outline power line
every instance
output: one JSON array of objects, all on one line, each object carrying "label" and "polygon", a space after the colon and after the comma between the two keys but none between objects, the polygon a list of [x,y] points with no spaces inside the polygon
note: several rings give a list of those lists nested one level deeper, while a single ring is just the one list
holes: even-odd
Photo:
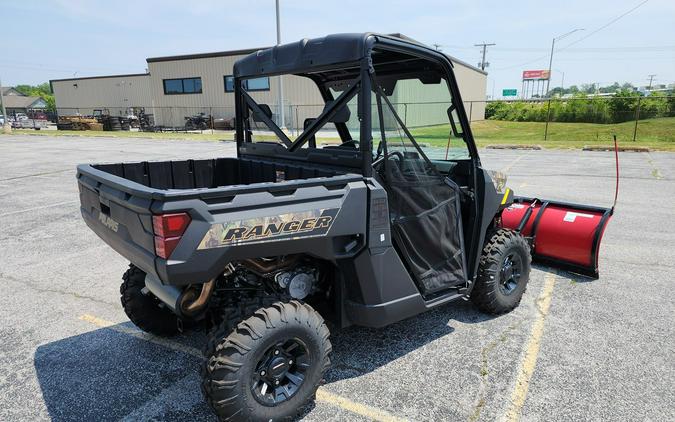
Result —
[{"label": "power line", "polygon": [[572,42],[566,46],[559,49],[558,51],[562,51],[588,38],[598,32],[608,27],[622,18],[626,16],[639,8],[648,2],[650,0],[644,0],[636,6],[613,19],[604,25],[582,37]]},{"label": "power line", "polygon": [[[650,0],[643,0],[642,2],[620,15],[614,18],[605,24],[600,27],[577,40],[572,42],[564,47],[558,49],[557,51],[562,51],[586,39],[611,25],[626,16],[639,8],[648,2]],[[503,70],[522,66],[539,61],[548,57],[548,55],[545,55],[534,59],[520,64],[499,68],[495,70]]]}]

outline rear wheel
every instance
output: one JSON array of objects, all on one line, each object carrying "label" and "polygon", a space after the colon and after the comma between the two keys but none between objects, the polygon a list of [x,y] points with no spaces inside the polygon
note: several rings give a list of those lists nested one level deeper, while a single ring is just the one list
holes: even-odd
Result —
[{"label": "rear wheel", "polygon": [[308,305],[295,301],[287,303],[277,302],[268,307],[262,308],[230,330],[231,325],[225,321],[209,340],[202,369],[202,389],[207,401],[221,420],[253,421],[288,420],[296,416],[303,406],[312,400],[327,368],[330,364],[329,355],[331,348],[328,329],[320,315]]},{"label": "rear wheel", "polygon": [[472,302],[482,311],[492,314],[500,314],[508,312],[518,306],[525,291],[529,277],[531,265],[531,258],[528,244],[522,235],[510,230],[500,229],[492,235],[484,247],[480,262],[477,282],[471,294]]},{"label": "rear wheel", "polygon": [[121,302],[125,312],[130,320],[140,329],[149,333],[161,336],[171,336],[177,334],[178,330],[178,317],[169,309],[162,304],[145,286],[145,272],[131,264],[123,276],[123,282],[120,288]]}]

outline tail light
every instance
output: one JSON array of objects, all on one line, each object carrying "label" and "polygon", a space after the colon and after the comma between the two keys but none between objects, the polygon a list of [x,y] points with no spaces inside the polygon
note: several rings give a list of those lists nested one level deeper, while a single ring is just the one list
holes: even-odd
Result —
[{"label": "tail light", "polygon": [[190,216],[186,213],[176,213],[172,214],[153,215],[153,224],[155,252],[161,258],[167,259],[175,249],[191,220]]}]

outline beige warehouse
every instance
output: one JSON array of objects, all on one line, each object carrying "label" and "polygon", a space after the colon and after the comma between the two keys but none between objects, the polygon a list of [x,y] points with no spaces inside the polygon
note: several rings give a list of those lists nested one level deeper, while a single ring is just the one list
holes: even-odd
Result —
[{"label": "beige warehouse", "polygon": [[[183,126],[186,117],[202,112],[215,118],[230,118],[234,116],[234,96],[231,79],[233,65],[239,59],[259,49],[241,50],[151,58],[147,59],[148,74],[123,75],[62,79],[50,81],[55,96],[57,109],[60,115],[93,114],[94,110],[106,110],[115,115],[123,115],[141,108],[154,115],[155,124],[167,126]],[[323,102],[315,85],[306,78],[287,75],[283,77],[285,125],[291,129],[302,127],[305,118],[319,116]],[[467,112],[473,121],[484,119],[487,73],[454,58],[450,57],[455,67],[455,72]],[[253,80],[248,87],[256,101],[270,106],[277,120],[278,110],[278,77]],[[402,101],[412,104],[416,102],[415,92],[409,92]],[[410,116],[422,122],[423,116]]]}]

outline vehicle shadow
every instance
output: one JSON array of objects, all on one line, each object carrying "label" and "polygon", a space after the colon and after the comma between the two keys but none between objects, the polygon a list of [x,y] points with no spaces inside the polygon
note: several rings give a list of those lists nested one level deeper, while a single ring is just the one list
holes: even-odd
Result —
[{"label": "vehicle shadow", "polygon": [[479,323],[495,317],[478,312],[469,302],[458,301],[383,328],[351,327],[332,333],[331,340],[333,347],[332,366],[326,376],[327,383],[360,376],[368,373],[430,343],[454,332],[453,322],[468,323]]},{"label": "vehicle shadow", "polygon": [[[42,394],[51,419],[57,421],[92,421],[155,419],[170,421],[201,420],[216,420],[201,395],[199,371],[200,357],[131,335],[132,323],[123,323],[39,346],[35,352],[34,364]],[[454,322],[479,323],[492,317],[477,312],[469,303],[460,301],[381,329],[353,327],[333,332],[331,338],[333,346],[333,366],[326,376],[327,383],[368,373],[426,344],[452,333]],[[185,346],[200,348],[205,340],[204,332],[195,332],[172,339]],[[313,409],[313,404],[304,409],[304,416]]]},{"label": "vehicle shadow", "polygon": [[532,265],[532,269],[533,269],[565,279],[566,279],[573,283],[589,283],[596,282],[598,279],[584,275],[579,274],[564,270],[544,265],[539,263],[533,262]]}]

